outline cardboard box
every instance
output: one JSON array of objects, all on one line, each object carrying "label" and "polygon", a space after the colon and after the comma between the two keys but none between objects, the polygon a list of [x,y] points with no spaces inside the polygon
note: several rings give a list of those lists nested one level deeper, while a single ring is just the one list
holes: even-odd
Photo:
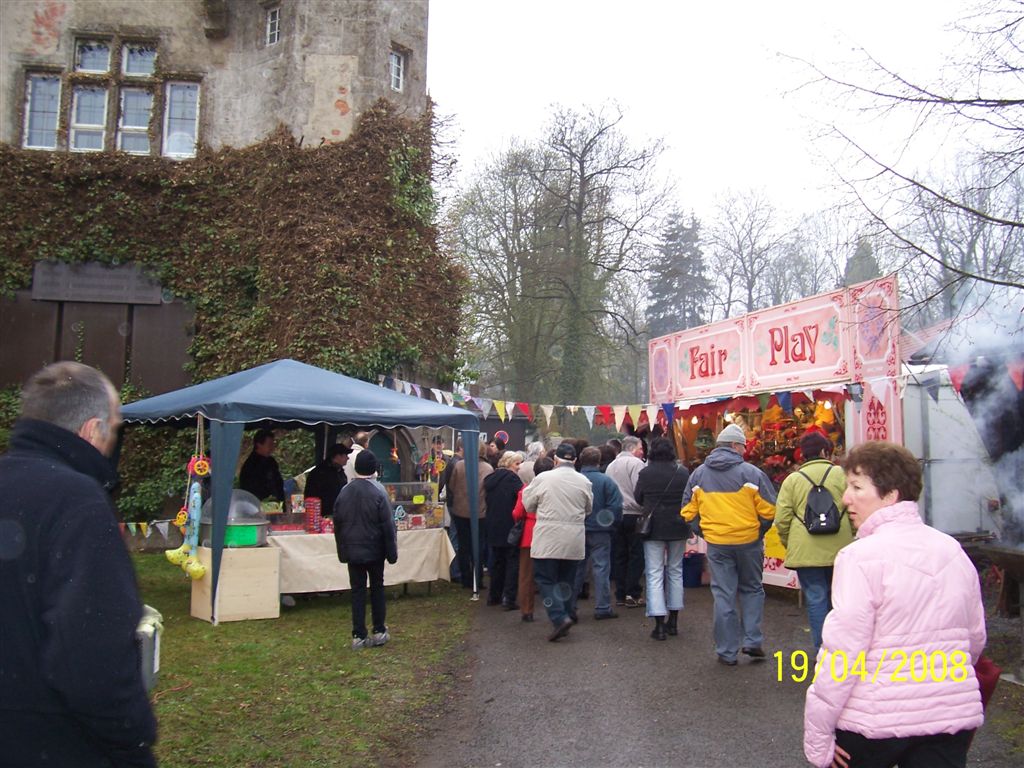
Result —
[{"label": "cardboard box", "polygon": [[[260,547],[256,548],[224,548],[218,585],[217,618],[219,622],[253,619],[278,618],[280,614],[279,576],[280,562],[280,550],[275,547]],[[201,546],[198,551],[199,560],[208,569],[203,578],[192,582],[191,616],[211,622],[212,550]]]}]

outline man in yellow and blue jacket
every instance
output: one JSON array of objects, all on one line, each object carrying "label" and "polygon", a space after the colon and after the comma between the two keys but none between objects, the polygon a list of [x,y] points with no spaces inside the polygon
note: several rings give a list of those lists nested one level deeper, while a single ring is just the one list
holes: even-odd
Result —
[{"label": "man in yellow and blue jacket", "polygon": [[763,536],[771,526],[775,511],[776,492],[769,478],[759,469],[743,460],[746,438],[741,427],[730,424],[717,436],[717,446],[691,475],[683,497],[681,515],[688,522],[694,522],[707,542],[712,594],[714,601],[714,639],[719,662],[728,666],[735,666],[740,651],[756,660],[765,658],[761,626],[764,606],[763,574]]}]

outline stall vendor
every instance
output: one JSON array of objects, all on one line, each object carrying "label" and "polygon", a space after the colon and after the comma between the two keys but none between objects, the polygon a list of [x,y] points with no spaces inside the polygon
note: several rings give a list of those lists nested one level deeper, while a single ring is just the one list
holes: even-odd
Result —
[{"label": "stall vendor", "polygon": [[272,455],[277,443],[272,430],[262,429],[256,432],[253,439],[253,449],[241,468],[238,487],[253,494],[261,501],[269,497],[284,502],[284,488],[283,479],[276,461]]},{"label": "stall vendor", "polygon": [[317,498],[321,500],[321,510],[333,510],[335,500],[346,482],[345,466],[353,449],[341,444],[335,444],[328,449],[327,456],[321,463],[310,472],[306,480],[304,495],[304,499]]}]

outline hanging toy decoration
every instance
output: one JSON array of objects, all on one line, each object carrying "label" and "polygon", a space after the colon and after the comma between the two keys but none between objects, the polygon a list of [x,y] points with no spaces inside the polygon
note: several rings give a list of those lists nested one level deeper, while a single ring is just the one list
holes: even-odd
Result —
[{"label": "hanging toy decoration", "polygon": [[208,476],[211,471],[210,459],[200,451],[203,443],[203,425],[200,417],[197,433],[197,441],[196,450],[187,465],[186,502],[176,515],[174,523],[182,533],[183,542],[180,547],[166,551],[165,555],[169,562],[182,568],[191,579],[198,580],[205,576],[206,568],[198,559],[198,549],[202,499],[201,479]]},{"label": "hanging toy decoration", "polygon": [[188,473],[190,476],[205,477],[210,474],[210,462],[207,456],[201,455],[194,455],[191,459],[188,466]]}]

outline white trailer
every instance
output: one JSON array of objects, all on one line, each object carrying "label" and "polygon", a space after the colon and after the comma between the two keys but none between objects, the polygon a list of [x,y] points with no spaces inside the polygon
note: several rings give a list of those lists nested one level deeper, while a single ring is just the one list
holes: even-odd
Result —
[{"label": "white trailer", "polygon": [[925,522],[948,534],[996,533],[1000,531],[1000,493],[992,463],[972,418],[952,384],[947,367],[935,365],[926,366],[905,365],[906,383],[903,399],[904,445],[921,460],[924,476],[924,490],[920,503]]}]

